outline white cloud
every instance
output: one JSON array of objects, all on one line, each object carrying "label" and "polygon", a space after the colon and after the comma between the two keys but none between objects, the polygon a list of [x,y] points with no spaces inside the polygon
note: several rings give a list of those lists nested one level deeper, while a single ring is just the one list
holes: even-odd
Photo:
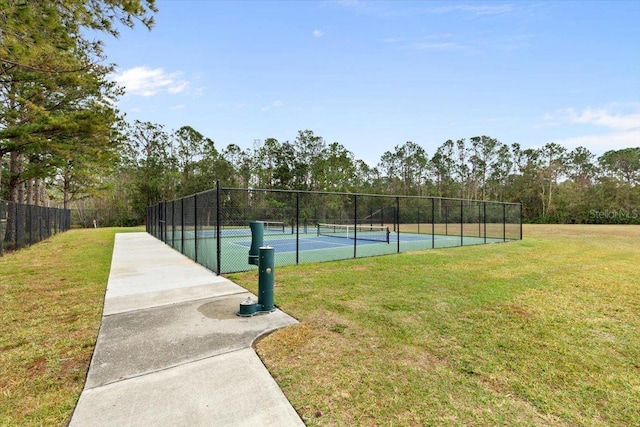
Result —
[{"label": "white cloud", "polygon": [[170,94],[176,94],[182,92],[189,86],[189,82],[185,81],[184,81],[177,83],[168,87],[167,88],[167,92]]},{"label": "white cloud", "polygon": [[614,129],[626,130],[640,128],[640,111],[637,111],[629,113],[613,113],[604,108],[592,109],[594,108],[588,108],[582,112],[579,113],[572,109],[563,110],[572,122],[577,123],[591,124]]},{"label": "white cloud", "polygon": [[124,87],[127,94],[133,95],[137,95],[145,97],[152,96],[165,91],[170,94],[175,94],[183,92],[189,86],[189,82],[182,78],[182,73],[178,72],[168,73],[161,68],[154,69],[144,66],[139,66],[123,71],[114,77],[118,84]]},{"label": "white cloud", "polygon": [[429,2],[409,2],[406,7],[394,7],[393,2],[381,2],[369,1],[347,0],[342,1],[338,0],[332,2],[347,9],[382,17],[405,17],[409,16],[460,13],[469,14],[479,16],[502,15],[514,12],[517,8],[522,10],[523,5],[499,4],[492,2],[487,2],[487,4],[481,4],[477,2],[467,5],[450,2],[446,2],[441,6],[434,6]]},{"label": "white cloud", "polygon": [[512,12],[513,8],[510,4],[496,5],[493,4],[489,5],[485,5],[476,4],[472,5],[448,5],[440,7],[427,8],[425,11],[431,13],[435,13],[464,12],[468,12],[477,15],[497,15]]},{"label": "white cloud", "polygon": [[277,100],[275,101],[269,105],[262,108],[261,111],[267,111],[276,108],[280,108],[284,106],[284,102],[280,100]]},{"label": "white cloud", "polygon": [[[569,124],[578,125],[581,135],[554,141],[569,148],[581,146],[598,153],[613,149],[619,149],[640,146],[640,104],[612,104],[606,107],[596,108],[587,108],[581,111],[571,108],[559,110],[554,114],[547,114],[544,118],[547,124],[557,127]],[[584,126],[595,126],[593,131],[584,131]],[[602,128],[598,132],[596,128]]]},{"label": "white cloud", "polygon": [[324,34],[325,33],[320,30],[316,29],[314,29],[313,33],[313,37],[318,38],[322,37]]},{"label": "white cloud", "polygon": [[430,34],[420,38],[387,37],[380,40],[383,42],[395,46],[399,49],[408,51],[433,50],[440,50],[465,49],[464,45],[454,40],[454,35],[447,33],[445,34]]},{"label": "white cloud", "polygon": [[488,15],[501,14],[508,13],[512,11],[512,6],[507,4],[502,5],[474,5],[460,6],[459,10],[473,13],[477,15]]},{"label": "white cloud", "polygon": [[458,49],[462,47],[461,45],[455,42],[418,42],[411,45],[411,48],[418,50],[443,50]]},{"label": "white cloud", "polygon": [[586,135],[571,137],[552,141],[571,149],[581,146],[584,147],[595,153],[599,154],[609,150],[616,150],[620,149],[640,146],[640,128],[622,132],[613,132],[600,135]]}]

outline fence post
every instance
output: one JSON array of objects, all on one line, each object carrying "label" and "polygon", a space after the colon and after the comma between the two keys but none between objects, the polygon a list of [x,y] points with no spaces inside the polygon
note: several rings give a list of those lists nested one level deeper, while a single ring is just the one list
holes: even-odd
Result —
[{"label": "fence post", "polygon": [[432,245],[432,249],[435,248],[435,199],[431,197],[431,229]]},{"label": "fence post", "polygon": [[194,213],[193,211],[194,219],[194,261],[198,263],[198,225],[197,227],[198,222],[197,211],[198,213],[197,200],[198,196],[197,194],[193,196],[194,198]]},{"label": "fence post", "polygon": [[484,229],[484,242],[486,245],[487,239],[487,226],[486,207],[486,201],[484,201],[483,204],[483,211]]},{"label": "fence post", "polygon": [[296,265],[300,264],[299,263],[299,239],[300,217],[300,212],[299,205],[300,191],[296,192],[296,217],[295,221],[296,229]]},{"label": "fence post", "polygon": [[506,204],[502,203],[503,213],[503,241],[506,241]]},{"label": "fence post", "polygon": [[3,254],[3,249],[4,235],[5,231],[2,225],[5,218],[5,202],[1,200],[0,201],[0,258]]},{"label": "fence post", "polygon": [[481,206],[479,202],[478,205],[478,230],[479,234],[478,237],[481,237],[482,235],[482,226],[481,228],[482,221]]},{"label": "fence post", "polygon": [[14,215],[15,221],[14,220],[15,225],[14,244],[14,246],[15,250],[19,249],[18,245],[19,235],[19,231],[18,204],[14,202],[13,206],[14,204],[15,217]]},{"label": "fence post", "polygon": [[523,238],[523,205],[521,201],[519,206],[520,210],[520,240],[524,239]]},{"label": "fence post", "polygon": [[168,209],[168,202],[164,200],[162,209],[163,211],[164,224],[163,233],[163,242],[167,243],[168,239],[168,213],[167,215]]},{"label": "fence post", "polygon": [[400,253],[400,202],[400,198],[396,196],[396,216],[395,220],[396,226],[397,248],[397,253]]},{"label": "fence post", "polygon": [[25,230],[28,230],[29,234],[29,245],[30,247],[33,243],[33,210],[31,205],[25,205],[26,207]]},{"label": "fence post", "polygon": [[218,179],[216,182],[216,251],[217,275],[221,274],[221,191],[220,182]]},{"label": "fence post", "polygon": [[164,202],[159,202],[158,205],[158,220],[159,226],[158,235],[160,240],[164,242],[165,242],[164,235],[166,227],[166,216],[164,210]]},{"label": "fence post", "polygon": [[175,240],[176,240],[175,236],[176,226],[176,217],[175,212],[176,202],[174,199],[171,203],[172,209],[172,247],[175,248],[176,244]]},{"label": "fence post", "polygon": [[448,227],[449,211],[450,207],[449,204],[447,204],[444,209],[445,217],[445,235],[448,236]]},{"label": "fence post", "polygon": [[357,256],[357,205],[357,199],[358,199],[357,195],[354,195],[354,246],[354,253],[353,257],[356,258]]},{"label": "fence post", "polygon": [[184,247],[185,241],[184,237],[185,231],[184,217],[185,219],[184,210],[184,197],[180,199],[181,206],[180,211],[181,209],[181,253],[184,254],[185,252]]},{"label": "fence post", "polygon": [[460,238],[460,245],[462,246],[464,245],[463,241],[464,229],[464,201],[465,200],[461,199],[460,204],[461,213],[460,214],[460,224],[461,229]]}]

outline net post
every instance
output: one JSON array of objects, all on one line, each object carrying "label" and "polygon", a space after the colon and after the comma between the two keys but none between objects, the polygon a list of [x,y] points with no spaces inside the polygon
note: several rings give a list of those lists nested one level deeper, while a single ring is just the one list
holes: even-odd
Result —
[{"label": "net post", "polygon": [[370,206],[369,212],[370,212],[369,218],[370,220],[370,225],[373,226],[373,207]]}]

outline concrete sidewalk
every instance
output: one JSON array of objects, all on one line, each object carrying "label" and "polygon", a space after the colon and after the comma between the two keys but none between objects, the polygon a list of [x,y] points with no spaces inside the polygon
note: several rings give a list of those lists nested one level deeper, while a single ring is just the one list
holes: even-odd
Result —
[{"label": "concrete sidewalk", "polygon": [[117,234],[105,300],[102,323],[85,386],[69,426],[304,426],[299,417],[251,347],[255,338],[297,321],[281,311],[244,318],[236,316],[240,302],[253,295],[241,287],[195,263],[146,233]]}]

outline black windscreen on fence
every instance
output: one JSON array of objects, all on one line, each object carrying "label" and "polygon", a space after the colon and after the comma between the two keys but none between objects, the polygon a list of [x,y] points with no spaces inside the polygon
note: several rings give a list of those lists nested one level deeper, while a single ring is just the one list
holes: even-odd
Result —
[{"label": "black windscreen on fence", "polygon": [[53,208],[9,202],[0,200],[0,256],[3,252],[16,250],[31,245],[48,238],[57,233],[68,230],[70,226],[70,211],[66,209]]},{"label": "black windscreen on fence", "polygon": [[427,197],[251,189],[223,188],[218,185],[216,189],[147,207],[147,232],[218,274],[249,270],[248,253],[251,243],[250,222],[264,221],[264,244],[275,248],[275,265],[282,265],[335,260],[388,254],[417,250],[502,242],[522,239],[521,203],[512,203]]}]

